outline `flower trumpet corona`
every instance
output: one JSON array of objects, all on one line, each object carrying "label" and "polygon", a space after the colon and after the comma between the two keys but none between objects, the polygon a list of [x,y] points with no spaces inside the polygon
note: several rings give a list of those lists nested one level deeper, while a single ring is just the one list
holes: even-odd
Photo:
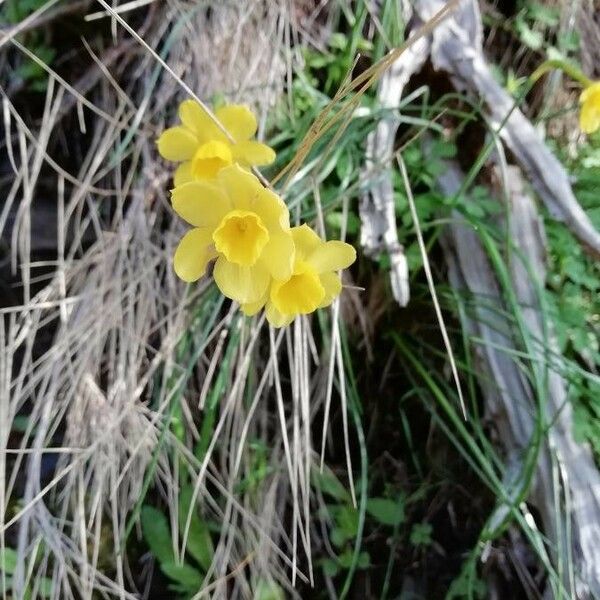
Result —
[{"label": "flower trumpet corona", "polygon": [[594,132],[600,128],[600,82],[595,82],[584,88],[580,96],[580,115],[579,120],[581,129],[584,133],[589,134]]},{"label": "flower trumpet corona", "polygon": [[185,220],[194,226],[181,240],[174,255],[174,268],[180,278],[188,282],[197,280],[205,273],[208,262],[215,257],[214,277],[216,284],[224,295],[242,304],[255,303],[265,296],[271,282],[287,281],[292,276],[295,256],[295,251],[289,223],[289,212],[281,198],[271,191],[263,187],[257,178],[235,164],[220,170],[214,181],[192,181],[176,187],[172,192],[173,209]]},{"label": "flower trumpet corona", "polygon": [[323,241],[307,224],[291,229],[296,252],[291,276],[285,280],[273,281],[268,292],[258,302],[242,304],[242,309],[246,315],[253,315],[266,305],[266,317],[274,327],[282,327],[290,324],[296,316],[311,313],[317,309],[330,305],[340,293],[342,288],[341,280],[336,271],[346,268],[356,260],[356,250],[350,245],[340,241]]},{"label": "flower trumpet corona", "polygon": [[257,127],[257,122],[253,113],[245,105],[227,105],[215,110],[215,116],[229,134],[231,139],[221,130],[199,103],[194,100],[184,100],[179,107],[179,116],[182,124],[166,129],[157,140],[158,151],[165,159],[182,163],[175,171],[174,180],[175,187],[191,181],[215,179],[220,170],[233,164],[238,164],[245,168],[268,165],[274,161],[275,153],[269,146],[253,140]]}]

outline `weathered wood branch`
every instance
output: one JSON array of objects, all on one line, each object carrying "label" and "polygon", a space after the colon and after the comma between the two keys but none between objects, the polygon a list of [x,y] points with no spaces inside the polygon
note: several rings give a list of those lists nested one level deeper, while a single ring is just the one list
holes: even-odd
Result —
[{"label": "weathered wood branch", "polygon": [[[566,573],[564,584],[567,590],[573,585],[578,598],[600,597],[600,477],[589,448],[575,443],[572,433],[573,421],[565,382],[556,368],[561,359],[549,325],[544,323],[538,291],[543,288],[545,273],[545,239],[542,222],[532,199],[526,195],[519,170],[512,166],[509,171],[508,209],[511,238],[514,247],[509,264],[514,289],[529,335],[539,342],[533,347],[532,365],[547,377],[546,396],[542,398],[544,427],[551,426],[541,448],[536,466],[536,476],[529,500],[539,510],[555,561],[561,560],[565,565],[570,552],[576,567],[576,581],[570,581]],[[444,240],[450,283],[457,290],[486,300],[477,306],[468,326],[471,334],[481,340],[475,356],[480,372],[479,383],[485,395],[487,415],[501,434],[501,441],[509,456],[508,462],[522,461],[525,448],[531,443],[535,427],[537,398],[531,385],[511,351],[516,348],[510,332],[512,326],[503,315],[507,313],[497,279],[477,233],[456,212],[454,223],[448,227]],[[449,164],[447,170],[438,180],[442,193],[451,196],[458,192],[463,182],[463,175],[455,164]],[[544,346],[543,339],[548,328],[550,334]],[[557,481],[555,468],[561,473]]]},{"label": "weathered wood branch", "polygon": [[[507,476],[522,467],[539,419],[550,429],[542,439],[529,501],[539,509],[553,561],[565,564],[571,556],[576,569],[574,582],[567,571],[562,584],[579,598],[600,597],[600,476],[588,446],[575,444],[572,433],[572,411],[568,401],[566,384],[559,372],[562,360],[548,324],[544,322],[538,291],[543,288],[545,276],[545,241],[543,223],[532,199],[526,194],[522,171],[553,217],[565,223],[588,250],[600,255],[600,236],[575,198],[566,171],[530,122],[516,106],[514,100],[495,80],[482,51],[482,27],[478,4],[473,0],[463,0],[454,15],[399,58],[380,83],[378,98],[383,107],[398,107],[404,86],[429,57],[435,69],[446,71],[456,88],[484,101],[489,120],[521,168],[509,167],[507,196],[511,205],[506,206],[514,252],[510,254],[509,267],[524,326],[530,338],[538,341],[529,349],[532,368],[545,377],[546,393],[540,399],[511,352],[517,347],[509,324],[502,316],[505,306],[499,282],[476,232],[460,221],[449,227],[444,238],[451,284],[457,289],[484,296],[496,306],[477,306],[467,326],[482,341],[475,355],[481,369],[479,383],[485,397],[486,409],[499,430],[509,467]],[[362,243],[367,253],[374,254],[386,249],[392,257],[399,247],[395,226],[391,158],[398,119],[391,111],[367,140],[367,159],[363,183],[379,168],[377,179],[361,200]],[[449,163],[447,172],[438,179],[441,190],[448,195],[456,195],[465,178],[457,165]],[[423,23],[444,5],[443,0],[413,0],[415,27]],[[394,287],[398,267],[393,267],[391,277],[396,300],[403,306],[408,302],[408,288]]]},{"label": "weathered wood branch", "polygon": [[[516,106],[515,101],[494,78],[490,67],[483,54],[481,17],[476,0],[463,0],[454,16],[444,22],[433,31],[431,43],[431,60],[434,68],[448,72],[457,89],[463,90],[484,101],[487,107],[489,119],[501,138],[510,149],[533,187],[547,207],[553,217],[565,223],[582,243],[596,255],[600,255],[600,235],[574,196],[567,173],[558,159],[554,156],[532,124]],[[414,9],[419,18],[425,21],[437,13],[444,4],[443,0],[415,0]]]},{"label": "weathered wood branch", "polygon": [[403,54],[382,77],[379,84],[377,97],[379,106],[387,111],[386,116],[380,120],[376,128],[367,138],[365,166],[360,174],[364,189],[359,207],[361,222],[361,245],[368,256],[376,256],[382,252],[388,252],[391,261],[390,278],[393,295],[400,306],[407,306],[410,296],[407,261],[403,249],[398,240],[395,213],[395,207],[391,172],[394,154],[394,141],[399,122],[396,110],[399,105],[403,90],[411,76],[421,69],[427,57],[430,42],[425,38],[421,38]]}]

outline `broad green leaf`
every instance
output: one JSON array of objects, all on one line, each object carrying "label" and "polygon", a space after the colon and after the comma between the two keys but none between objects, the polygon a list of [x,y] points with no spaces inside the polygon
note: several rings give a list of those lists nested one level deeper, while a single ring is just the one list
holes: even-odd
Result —
[{"label": "broad green leaf", "polygon": [[484,582],[477,577],[477,573],[468,563],[461,573],[451,584],[448,590],[445,600],[465,599],[480,600],[486,597],[487,588]]},{"label": "broad green leaf", "polygon": [[529,26],[529,24],[522,20],[517,20],[515,25],[520,38],[523,44],[534,50],[538,50],[543,46],[544,40],[544,36],[540,31],[534,30]]},{"label": "broad green leaf", "polygon": [[[196,510],[194,510],[191,518],[186,550],[198,563],[205,571],[209,569],[213,559],[214,551],[211,537],[206,525],[199,517]],[[192,487],[186,487],[181,490],[179,498],[179,526],[182,536],[184,530],[193,493]]]},{"label": "broad green leaf", "polygon": [[351,506],[343,506],[338,508],[335,517],[338,527],[342,529],[348,538],[353,539],[356,535],[358,530],[359,514],[355,508]]},{"label": "broad green leaf", "polygon": [[11,430],[15,432],[21,433],[25,433],[29,425],[29,416],[23,415],[16,415],[12,423]]},{"label": "broad green leaf", "polygon": [[534,3],[527,3],[527,7],[530,18],[539,24],[543,24],[549,27],[555,27],[559,25],[560,21],[560,11],[557,7],[547,6],[541,3],[532,2]]},{"label": "broad green leaf", "polygon": [[457,153],[457,149],[456,145],[451,142],[444,140],[439,139],[434,141],[431,147],[431,151],[434,156],[441,158],[454,158]]},{"label": "broad green leaf", "polygon": [[339,566],[335,560],[329,558],[321,560],[321,566],[325,574],[330,577],[334,577],[338,574],[339,570]]},{"label": "broad green leaf", "polygon": [[427,546],[431,544],[432,540],[431,536],[433,528],[430,524],[426,523],[418,523],[413,526],[410,535],[410,541],[413,546]]},{"label": "broad green leaf", "polygon": [[364,569],[368,568],[371,564],[370,556],[368,552],[364,551],[358,555],[357,563],[357,567],[360,569]]},{"label": "broad green leaf", "polygon": [[[338,231],[342,230],[344,222],[344,217],[342,211],[335,211],[328,214],[325,218],[327,225]],[[358,233],[360,226],[360,221],[356,214],[352,212],[348,212],[347,217],[346,228],[347,234],[354,235]]]},{"label": "broad green leaf", "polygon": [[385,498],[370,498],[367,502],[366,510],[369,515],[382,524],[392,526],[398,525],[403,522],[405,517],[404,510],[404,500],[393,500]]},{"label": "broad green leaf", "polygon": [[345,533],[343,529],[339,528],[334,528],[331,532],[330,536],[330,540],[332,544],[339,548],[343,546],[346,542],[348,538],[347,534]]},{"label": "broad green leaf", "polygon": [[201,573],[193,567],[187,564],[177,564],[174,562],[161,563],[160,567],[163,573],[178,584],[178,587],[184,588],[193,593],[197,592],[201,587],[204,579]]},{"label": "broad green leaf", "polygon": [[[12,577],[7,576],[5,581],[6,583],[6,589],[4,590],[2,585],[2,581],[0,577],[0,595],[10,592],[12,589],[13,584]],[[23,596],[23,600],[30,600],[31,593],[28,588],[25,588]]]},{"label": "broad green leaf", "polygon": [[340,501],[347,502],[351,501],[350,495],[349,493],[340,481],[328,467],[324,467],[322,472],[315,468],[312,472],[313,485],[325,494]]},{"label": "broad green leaf", "polygon": [[143,535],[152,553],[160,563],[168,563],[173,562],[174,558],[172,544],[172,540],[168,523],[166,516],[159,510],[151,506],[146,505],[141,508],[141,522]]},{"label": "broad green leaf", "polygon": [[284,600],[285,596],[283,591],[280,586],[273,581],[265,580],[260,580],[256,587],[253,600]]},{"label": "broad green leaf", "polygon": [[338,557],[339,563],[344,569],[348,569],[352,565],[353,559],[353,552],[349,547]]},{"label": "broad green leaf", "polygon": [[39,582],[39,586],[37,592],[38,596],[40,596],[44,598],[48,598],[52,596],[53,585],[52,584],[52,580],[44,576]]},{"label": "broad green leaf", "polygon": [[330,35],[329,41],[329,46],[338,50],[342,50],[346,49],[348,45],[348,41],[347,36],[342,33],[337,32]]},{"label": "broad green leaf", "polygon": [[17,552],[11,548],[5,547],[4,551],[0,551],[0,570],[4,570],[5,573],[11,575],[15,572],[17,564]]}]

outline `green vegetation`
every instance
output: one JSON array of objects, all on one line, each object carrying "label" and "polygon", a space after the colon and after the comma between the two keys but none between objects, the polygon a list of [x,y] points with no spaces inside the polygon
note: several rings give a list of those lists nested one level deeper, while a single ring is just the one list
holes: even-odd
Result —
[{"label": "green vegetation", "polygon": [[[35,92],[43,92],[47,89],[48,76],[44,69],[36,62],[29,57],[23,56],[12,73],[13,81],[21,81],[28,90]],[[47,0],[7,0],[3,8],[5,20],[8,24],[16,25],[47,4]],[[46,36],[42,31],[36,29],[24,35],[23,42],[27,49],[50,67],[57,55],[57,50],[49,44]]]},{"label": "green vegetation", "polygon": [[[167,518],[162,512],[151,506],[147,505],[142,508],[141,515],[141,521],[144,537],[152,553],[156,558],[162,571],[172,582],[168,588],[174,591],[180,593],[185,597],[192,597],[201,586],[206,572],[210,567],[214,554],[213,546],[208,527],[192,509],[186,548],[186,560],[181,563],[177,562],[172,549],[173,536],[170,530]],[[179,497],[178,515],[179,533],[183,536],[186,526],[186,518],[190,509],[193,490],[189,487],[181,489]]]},{"label": "green vegetation", "polygon": [[[600,380],[598,376],[600,369],[600,270],[597,261],[590,257],[564,226],[548,219],[546,223],[550,254],[547,296],[549,310],[558,340],[560,350],[569,362],[569,397],[575,412],[575,431],[578,441],[590,443],[600,465]],[[590,217],[596,228],[600,228],[600,198],[598,194],[600,177],[600,139],[596,136],[580,148],[575,158],[564,158],[575,181],[574,190],[577,198]]]}]

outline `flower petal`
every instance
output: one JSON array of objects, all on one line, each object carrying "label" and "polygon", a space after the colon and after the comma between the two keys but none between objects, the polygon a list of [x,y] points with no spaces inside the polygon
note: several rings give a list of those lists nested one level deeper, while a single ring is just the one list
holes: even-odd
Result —
[{"label": "flower petal", "polygon": [[318,308],[322,308],[330,305],[333,301],[340,293],[342,289],[342,283],[340,278],[335,272],[326,272],[319,276],[321,284],[325,291],[325,296]]},{"label": "flower petal", "polygon": [[283,201],[276,193],[261,186],[259,190],[255,193],[249,206],[249,210],[256,212],[261,218],[270,231],[289,231],[289,211],[286,205]]},{"label": "flower petal", "polygon": [[215,255],[214,251],[210,248],[212,241],[211,232],[205,229],[196,228],[187,232],[181,240],[175,252],[173,263],[176,274],[183,280],[187,282],[197,281],[205,272],[207,264]]},{"label": "flower petal", "polygon": [[356,260],[356,250],[350,245],[340,241],[329,241],[321,244],[307,256],[306,261],[320,274],[330,271],[334,271],[348,267]]},{"label": "flower petal", "polygon": [[588,86],[589,87],[584,88],[580,95],[580,103],[584,103],[592,99],[592,97],[597,96],[598,100],[600,100],[600,82],[595,82]]},{"label": "flower petal", "polygon": [[159,137],[157,141],[158,150],[162,157],[168,160],[175,161],[183,161],[191,159],[199,145],[199,141],[196,135],[185,127],[177,126],[166,129]]},{"label": "flower petal", "polygon": [[179,107],[179,116],[183,124],[196,135],[200,143],[212,140],[216,140],[225,142],[229,141],[227,137],[202,106],[195,100],[189,99],[182,102]]},{"label": "flower petal", "polygon": [[228,262],[223,256],[220,256],[215,264],[214,273],[214,278],[217,285],[224,295],[242,304],[247,304],[258,302],[264,295],[269,285],[270,279],[268,271],[260,265],[255,265],[251,267],[242,266]]},{"label": "flower petal", "polygon": [[211,231],[220,223],[223,218],[231,209],[231,204],[228,197],[214,184],[203,181],[193,181],[177,187],[172,190],[172,205],[177,214],[189,223],[198,227],[210,227]]},{"label": "flower petal", "polygon": [[275,151],[265,144],[255,141],[241,141],[234,144],[232,150],[235,159],[242,164],[253,166],[264,166],[273,163],[276,157]]},{"label": "flower petal", "polygon": [[215,140],[212,140],[200,145],[191,161],[191,172],[194,180],[213,180],[221,169],[231,165],[233,163],[233,159],[229,143]]},{"label": "flower petal", "polygon": [[215,111],[215,115],[220,122],[231,135],[235,141],[240,141],[247,140],[255,135],[257,128],[257,123],[256,118],[249,108],[244,105],[232,105],[234,104],[221,107]]},{"label": "flower petal", "polygon": [[289,279],[292,275],[295,255],[295,250],[293,240],[289,233],[271,233],[269,241],[262,251],[260,261],[266,268],[273,278],[280,281]]},{"label": "flower petal", "polygon": [[272,326],[276,328],[280,328],[289,325],[293,320],[296,315],[284,315],[280,312],[277,309],[270,301],[266,307],[265,311],[266,317],[268,321]]},{"label": "flower petal", "polygon": [[234,208],[242,210],[252,210],[251,205],[253,201],[260,193],[264,189],[259,181],[254,175],[243,169],[238,165],[232,165],[232,166],[221,169],[217,176],[217,180],[229,197]]},{"label": "flower petal", "polygon": [[324,242],[308,225],[304,224],[303,225],[294,227],[291,230],[292,235],[296,249],[296,258],[302,261]]},{"label": "flower petal", "polygon": [[580,128],[584,133],[590,134],[600,128],[600,81],[590,85],[582,91],[580,97],[581,109],[579,118]]},{"label": "flower petal", "polygon": [[170,127],[162,132],[156,142],[159,154],[164,158],[177,161],[184,160],[188,160],[193,157],[200,142],[194,133],[185,127],[178,126],[176,127]]},{"label": "flower petal", "polygon": [[194,180],[192,173],[192,161],[185,161],[179,165],[175,171],[174,176],[174,187],[177,187],[186,183],[188,183]]},{"label": "flower petal", "polygon": [[270,299],[273,304],[282,314],[287,315],[309,314],[318,308],[325,298],[326,293],[316,272],[306,263],[300,264],[296,263],[293,276],[285,281],[273,281],[270,290]]},{"label": "flower petal", "polygon": [[258,313],[265,305],[268,300],[268,288],[263,297],[259,301],[251,303],[246,303],[241,305],[240,308],[246,316],[252,316]]},{"label": "flower petal", "polygon": [[587,134],[593,133],[600,128],[600,106],[594,106],[591,102],[587,102],[581,105],[579,120],[581,131]]}]

